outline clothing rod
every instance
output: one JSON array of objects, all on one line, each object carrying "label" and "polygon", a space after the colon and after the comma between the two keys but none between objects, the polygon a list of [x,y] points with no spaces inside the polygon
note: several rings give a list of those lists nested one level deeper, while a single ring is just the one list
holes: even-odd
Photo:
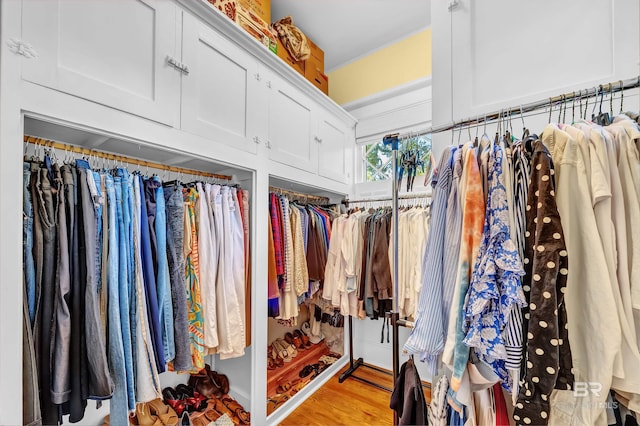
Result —
[{"label": "clothing rod", "polygon": [[35,137],[24,135],[24,142],[51,148],[57,149],[63,151],[76,153],[84,155],[122,162],[129,164],[179,173],[197,176],[213,178],[223,180],[232,180],[231,176],[224,175],[184,168],[172,166],[115,154],[81,147]]},{"label": "clothing rod", "polygon": [[310,201],[316,204],[329,204],[330,201],[328,197],[306,194],[275,187],[270,186],[269,191],[290,197],[298,200],[303,199],[308,203]]},{"label": "clothing rod", "polygon": [[640,87],[640,76],[629,79],[606,83],[593,87],[571,92],[548,98],[512,107],[486,114],[482,114],[477,116],[458,121],[454,121],[449,123],[423,130],[419,132],[412,132],[403,135],[395,134],[388,135],[384,137],[394,136],[400,139],[405,139],[429,134],[445,132],[460,127],[464,127],[493,121],[516,114],[531,112],[542,108],[551,107],[558,104],[564,104],[576,100],[598,96],[610,95],[621,91],[628,90]]},{"label": "clothing rod", "polygon": [[[354,200],[346,199],[341,202],[346,205],[352,203],[357,204],[355,203],[376,202],[387,201],[391,201],[394,199],[391,197],[385,197],[381,198],[374,198],[368,199]],[[431,198],[431,194],[427,193],[417,193],[419,194],[403,195],[399,195],[398,198],[399,200],[410,199]]]}]

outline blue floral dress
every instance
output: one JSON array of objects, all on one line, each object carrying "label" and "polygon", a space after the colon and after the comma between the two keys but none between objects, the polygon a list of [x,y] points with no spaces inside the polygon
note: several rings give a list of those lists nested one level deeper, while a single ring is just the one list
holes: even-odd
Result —
[{"label": "blue floral dress", "polygon": [[513,309],[519,309],[527,305],[519,278],[525,274],[518,250],[510,235],[508,205],[502,163],[504,153],[498,144],[492,144],[488,167],[488,196],[482,242],[475,263],[464,309],[466,332],[464,343],[472,348],[479,359],[489,365],[500,378],[505,389],[511,391],[511,380],[505,366],[507,354],[503,337],[503,331]]}]

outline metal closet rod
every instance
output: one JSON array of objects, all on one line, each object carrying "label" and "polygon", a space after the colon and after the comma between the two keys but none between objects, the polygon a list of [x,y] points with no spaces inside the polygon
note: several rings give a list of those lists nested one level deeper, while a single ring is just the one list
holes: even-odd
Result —
[{"label": "metal closet rod", "polygon": [[301,200],[305,200],[305,204],[310,202],[321,205],[324,204],[329,204],[330,201],[328,197],[307,194],[293,191],[287,190],[281,188],[270,186],[269,191],[295,199]]},{"label": "metal closet rod", "polygon": [[213,178],[223,180],[232,180],[231,176],[212,173],[162,164],[105,152],[62,143],[50,140],[24,135],[24,142],[56,149],[67,152],[71,152],[89,156],[107,159],[134,165],[196,176]]},{"label": "metal closet rod", "polygon": [[415,137],[444,132],[462,127],[481,124],[496,120],[516,114],[526,113],[553,106],[558,104],[562,104],[576,100],[615,93],[640,87],[640,75],[633,78],[611,82],[588,88],[563,94],[556,96],[512,107],[486,114],[482,114],[462,120],[456,121],[422,130],[401,135],[398,133],[387,135],[384,137],[396,137],[401,140],[408,139]]},{"label": "metal closet rod", "polygon": [[[374,198],[368,199],[354,200],[346,199],[341,202],[346,205],[352,203],[357,203],[376,202],[387,201],[391,201],[394,199],[391,197],[384,197],[382,198]],[[420,194],[403,195],[399,195],[398,198],[399,200],[410,199],[431,198],[431,194],[427,193],[418,193]]]}]

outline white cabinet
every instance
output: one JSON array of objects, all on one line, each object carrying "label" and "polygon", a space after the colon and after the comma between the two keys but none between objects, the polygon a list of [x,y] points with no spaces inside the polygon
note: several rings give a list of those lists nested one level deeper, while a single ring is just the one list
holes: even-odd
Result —
[{"label": "white cabinet", "polygon": [[354,136],[349,126],[334,116],[291,84],[271,74],[267,83],[269,90],[269,112],[267,144],[271,160],[343,183],[347,183],[347,166],[346,151],[348,147],[348,135]]},{"label": "white cabinet", "polygon": [[175,57],[177,53],[176,32],[176,4],[165,0],[120,0],[116,1],[56,0],[30,0],[22,2],[22,41],[32,46],[37,54],[36,58],[24,59],[22,66],[22,79],[166,124],[174,126],[179,112],[179,93],[180,73],[167,63],[167,57]]},{"label": "white cabinet", "polygon": [[316,143],[312,143],[314,132],[315,119],[314,115],[316,107],[312,101],[294,87],[273,74],[266,83],[270,90],[269,95],[269,112],[267,145],[270,149],[269,154],[270,159],[293,167],[314,173],[317,171],[317,148]]},{"label": "white cabinet", "polygon": [[325,112],[321,114],[317,123],[317,136],[314,138],[318,146],[318,175],[329,178],[343,183],[347,183],[347,177],[346,173],[347,169],[346,158],[348,128],[342,123]]},{"label": "white cabinet", "polygon": [[260,131],[260,114],[266,112],[266,105],[261,105],[260,96],[263,90],[259,85],[258,63],[256,59],[233,44],[200,20],[188,13],[184,13],[182,62],[189,68],[189,74],[184,76],[182,82],[182,101],[181,128],[186,131],[223,143],[248,152],[256,153],[256,141]]}]

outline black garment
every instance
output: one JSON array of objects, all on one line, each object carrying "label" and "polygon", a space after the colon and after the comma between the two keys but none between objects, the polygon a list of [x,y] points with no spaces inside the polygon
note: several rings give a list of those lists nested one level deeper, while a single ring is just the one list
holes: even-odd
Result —
[{"label": "black garment", "polygon": [[78,422],[83,419],[87,403],[88,391],[87,383],[83,378],[87,377],[87,366],[84,323],[83,319],[85,303],[86,263],[79,261],[85,258],[85,246],[84,241],[82,207],[79,201],[78,184],[78,171],[74,166],[70,168],[73,177],[73,185],[67,188],[65,193],[69,215],[68,219],[69,227],[72,233],[71,248],[72,253],[70,265],[71,283],[71,296],[69,304],[71,308],[71,341],[70,345],[71,391],[69,404],[63,408],[62,414],[70,414],[69,421],[73,423]]},{"label": "black garment", "polygon": [[153,178],[144,178],[144,197],[146,206],[149,228],[149,234],[151,245],[151,249],[153,264],[154,275],[157,277],[158,273],[157,237],[155,227],[155,222],[157,206],[156,193],[156,189],[160,187],[161,185],[160,181]]},{"label": "black garment", "polygon": [[395,383],[393,392],[391,396],[390,408],[397,412],[398,415],[399,425],[428,425],[427,412],[427,407],[420,378],[412,357],[408,361],[403,364]]}]

